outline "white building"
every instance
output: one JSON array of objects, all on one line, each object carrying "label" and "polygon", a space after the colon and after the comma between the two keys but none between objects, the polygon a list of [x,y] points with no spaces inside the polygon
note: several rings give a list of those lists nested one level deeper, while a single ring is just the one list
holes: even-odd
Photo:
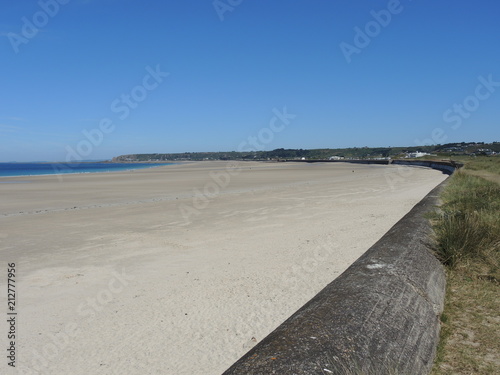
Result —
[{"label": "white building", "polygon": [[411,153],[407,153],[406,157],[409,158],[418,158],[426,155],[430,155],[429,153],[421,152],[413,152]]}]

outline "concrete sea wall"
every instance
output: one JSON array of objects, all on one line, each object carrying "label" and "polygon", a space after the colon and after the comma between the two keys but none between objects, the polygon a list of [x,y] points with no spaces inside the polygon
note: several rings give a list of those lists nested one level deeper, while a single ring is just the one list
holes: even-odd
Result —
[{"label": "concrete sea wall", "polygon": [[[434,189],[362,256],[338,277],[226,371],[223,375],[314,374],[428,374],[432,366],[439,337],[439,316],[442,311],[445,291],[445,276],[443,267],[431,252],[431,226],[425,214],[435,209],[443,183]],[[413,165],[431,167],[450,174],[456,167],[453,163],[439,162],[412,162]]]},{"label": "concrete sea wall", "polygon": [[462,167],[463,164],[450,161],[433,161],[403,160],[391,160],[391,164],[405,165],[410,166],[417,166],[426,167],[443,171],[444,173],[451,174],[458,168]]},{"label": "concrete sea wall", "polygon": [[452,174],[455,169],[460,168],[463,164],[451,161],[442,161],[420,160],[411,159],[409,160],[402,159],[390,160],[361,159],[357,160],[353,159],[353,160],[348,159],[346,160],[284,160],[287,162],[300,162],[311,163],[324,162],[343,163],[366,164],[376,164],[385,165],[392,164],[412,166],[418,166],[441,170],[448,174]]}]

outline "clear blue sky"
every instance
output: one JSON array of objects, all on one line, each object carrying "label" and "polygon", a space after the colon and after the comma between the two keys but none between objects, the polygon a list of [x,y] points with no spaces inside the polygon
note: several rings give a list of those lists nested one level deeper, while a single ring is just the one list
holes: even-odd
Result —
[{"label": "clear blue sky", "polygon": [[[419,143],[443,143],[461,141],[500,141],[500,82],[500,37],[500,3],[496,0],[403,0],[399,1],[349,0],[220,0],[218,13],[212,0],[74,0],[4,1],[0,13],[0,161],[64,160],[72,150],[84,159],[106,159],[120,154],[135,153],[236,150],[250,137],[256,137],[262,149],[289,148],[325,148],[375,146],[410,146]],[[285,106],[290,117],[287,124],[271,121]],[[84,134],[84,130],[93,136],[93,144]],[[163,72],[152,77],[150,70]],[[360,36],[359,30],[372,36]]]}]

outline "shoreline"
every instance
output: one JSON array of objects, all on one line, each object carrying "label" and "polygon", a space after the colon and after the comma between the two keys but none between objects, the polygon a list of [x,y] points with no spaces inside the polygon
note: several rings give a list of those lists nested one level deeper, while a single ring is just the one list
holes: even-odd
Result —
[{"label": "shoreline", "polygon": [[[173,165],[179,163],[145,163],[141,162],[133,163],[107,163],[91,162],[87,162],[87,164],[157,164],[159,165],[147,166],[140,168],[121,169],[113,170],[105,170],[101,171],[97,170],[93,171],[75,172],[57,173],[46,173],[34,174],[12,175],[0,175],[0,179],[3,178],[8,178],[45,176],[59,176],[79,174],[109,173],[123,172],[130,171],[160,167],[167,165]],[[36,164],[57,165],[61,164],[62,165],[76,164],[78,165],[86,163],[0,163],[3,164]]]}]

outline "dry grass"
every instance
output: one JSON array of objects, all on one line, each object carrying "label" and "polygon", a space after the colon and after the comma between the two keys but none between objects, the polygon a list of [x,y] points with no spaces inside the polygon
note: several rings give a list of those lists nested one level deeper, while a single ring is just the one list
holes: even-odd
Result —
[{"label": "dry grass", "polygon": [[[434,227],[437,237],[437,253],[447,268],[447,291],[444,311],[441,318],[442,323],[441,340],[436,361],[432,374],[436,375],[461,374],[500,374],[500,277],[499,273],[500,251],[500,185],[472,175],[465,170],[454,175],[442,196],[444,202],[441,214],[434,218]],[[475,174],[485,172],[478,169],[471,169]],[[474,167],[484,166],[484,160],[473,166]],[[488,169],[491,173],[497,169],[496,165]]]},{"label": "dry grass", "polygon": [[436,375],[479,374],[500,374],[500,312],[499,284],[478,276],[474,270],[478,265],[468,263],[447,272],[448,287],[444,313],[441,318],[442,322],[441,342],[438,350],[438,354],[432,374]]},{"label": "dry grass", "polygon": [[465,161],[465,169],[471,171],[478,171],[487,172],[493,174],[500,175],[500,156],[489,157],[483,156],[479,157],[471,158]]}]

